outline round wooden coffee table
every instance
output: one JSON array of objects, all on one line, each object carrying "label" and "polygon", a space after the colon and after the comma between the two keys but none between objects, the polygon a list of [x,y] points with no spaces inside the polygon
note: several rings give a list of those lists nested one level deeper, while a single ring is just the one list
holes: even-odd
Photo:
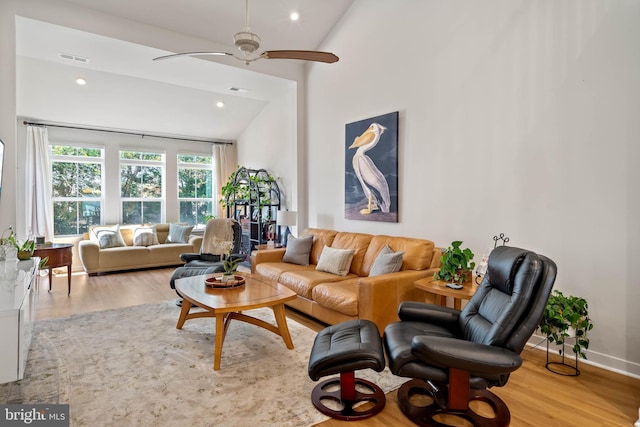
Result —
[{"label": "round wooden coffee table", "polygon": [[[245,278],[245,285],[228,289],[210,288],[205,285],[205,279],[214,275],[195,276],[178,279],[175,282],[177,292],[183,297],[182,308],[176,328],[181,329],[186,320],[205,317],[215,317],[216,323],[214,355],[214,370],[220,369],[221,353],[225,335],[231,320],[233,319],[249,323],[268,330],[282,337],[284,342],[288,349],[294,348],[288,327],[285,314],[284,303],[296,298],[296,293],[286,287],[262,278],[258,279],[249,274],[237,273]],[[277,326],[240,312],[263,307],[270,307],[273,311]],[[190,313],[190,309],[195,306],[202,308],[207,311]]]}]

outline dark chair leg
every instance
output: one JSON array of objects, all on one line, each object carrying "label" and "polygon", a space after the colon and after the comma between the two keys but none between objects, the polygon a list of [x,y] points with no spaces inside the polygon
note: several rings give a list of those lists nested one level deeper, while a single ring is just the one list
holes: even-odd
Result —
[{"label": "dark chair leg", "polygon": [[[425,380],[414,379],[402,384],[397,393],[398,403],[404,415],[417,425],[423,427],[435,426],[440,427],[449,426],[434,419],[435,415],[446,414],[456,415],[467,420],[477,427],[507,427],[510,422],[510,414],[507,406],[498,396],[487,390],[475,390],[469,389],[467,381],[465,386],[460,389],[450,383],[447,387],[449,393],[438,393],[437,397]],[[467,404],[473,400],[482,401],[490,405],[495,415],[491,418],[484,417],[473,411]],[[418,394],[431,397],[433,401],[429,406],[416,406],[411,403],[411,397]],[[454,383],[459,385],[460,378],[453,378]],[[453,409],[452,400],[454,405],[463,409]],[[464,399],[464,403],[460,403],[460,399]]]}]

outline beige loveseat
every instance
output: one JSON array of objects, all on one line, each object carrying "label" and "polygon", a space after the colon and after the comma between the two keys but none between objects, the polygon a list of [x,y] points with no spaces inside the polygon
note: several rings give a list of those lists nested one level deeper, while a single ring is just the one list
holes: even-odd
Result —
[{"label": "beige loveseat", "polygon": [[[407,300],[424,301],[424,293],[413,285],[416,280],[433,275],[439,269],[441,250],[435,247],[432,241],[420,239],[335,231],[331,230],[308,228],[300,236],[313,235],[313,242],[309,256],[309,266],[283,262],[284,248],[253,251],[252,256],[252,272],[261,276],[272,279],[296,292],[298,297],[286,304],[329,324],[333,324],[352,319],[362,318],[371,320],[376,323],[381,334],[387,324],[398,320],[397,312],[400,302]],[[347,275],[343,276],[316,270],[317,265],[325,246],[341,249],[354,249],[354,255]],[[378,255],[386,245],[395,252],[404,251],[400,271],[369,277],[370,272]]]},{"label": "beige loveseat", "polygon": [[158,243],[150,246],[134,246],[134,232],[141,225],[122,225],[119,229],[126,246],[101,249],[99,243],[90,239],[91,228],[84,236],[84,240],[80,241],[78,245],[78,252],[85,271],[90,275],[95,275],[99,273],[167,266],[173,266],[183,264],[180,258],[181,253],[199,253],[202,241],[202,236],[190,236],[187,243],[166,243],[170,224],[158,224],[155,226]]}]

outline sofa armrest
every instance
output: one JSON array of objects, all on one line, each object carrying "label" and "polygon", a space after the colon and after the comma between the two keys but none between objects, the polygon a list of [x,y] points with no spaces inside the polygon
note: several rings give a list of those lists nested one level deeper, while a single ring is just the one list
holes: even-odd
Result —
[{"label": "sofa armrest", "polygon": [[203,236],[197,235],[190,235],[188,242],[194,248],[193,252],[195,253],[199,253],[202,245]]},{"label": "sofa armrest", "polygon": [[255,274],[255,268],[257,264],[265,262],[281,262],[287,248],[273,248],[275,249],[254,250],[251,254],[251,270],[252,274]]},{"label": "sofa armrest", "polygon": [[85,272],[91,273],[99,269],[99,256],[100,249],[99,244],[93,241],[89,240],[81,240],[78,244],[78,254],[81,261],[83,265]]},{"label": "sofa armrest", "polygon": [[358,295],[358,313],[359,318],[372,320],[377,325],[381,335],[388,324],[399,320],[398,313],[399,304],[403,301],[424,301],[424,292],[414,286],[414,282],[419,279],[432,276],[439,269],[428,269],[426,270],[407,270],[371,277],[363,277],[359,278]]}]

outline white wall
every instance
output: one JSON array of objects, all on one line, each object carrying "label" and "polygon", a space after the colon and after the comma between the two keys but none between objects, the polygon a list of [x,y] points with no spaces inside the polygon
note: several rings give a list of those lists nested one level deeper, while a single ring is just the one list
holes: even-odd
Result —
[{"label": "white wall", "polygon": [[[632,0],[607,1],[521,0],[414,1],[357,0],[322,47],[337,53],[341,60],[331,67],[311,66],[307,82],[307,161],[309,226],[429,238],[441,247],[462,239],[479,258],[493,244],[492,237],[502,232],[511,238],[510,244],[534,250],[556,260],[559,270],[555,288],[587,298],[595,327],[591,334],[590,361],[640,376],[640,275],[638,242],[640,238],[638,176],[640,117],[640,3]],[[344,180],[345,124],[399,110],[399,224],[344,220]]]}]

